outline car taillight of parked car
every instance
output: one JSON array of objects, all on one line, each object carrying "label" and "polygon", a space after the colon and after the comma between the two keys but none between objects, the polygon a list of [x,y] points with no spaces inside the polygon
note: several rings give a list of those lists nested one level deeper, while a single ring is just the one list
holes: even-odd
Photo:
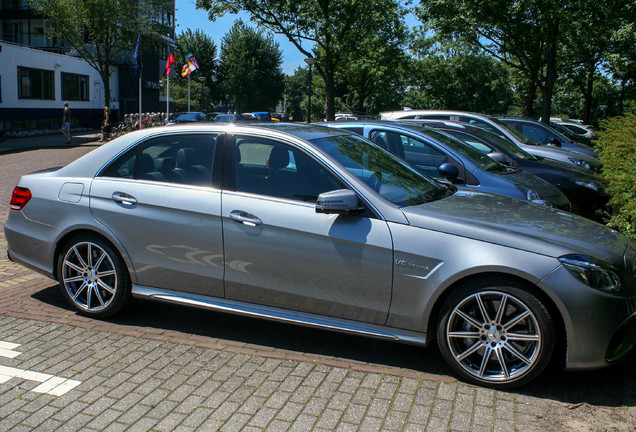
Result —
[{"label": "car taillight of parked car", "polygon": [[31,191],[27,188],[20,187],[16,187],[13,192],[12,197],[10,203],[10,208],[13,210],[19,211],[23,209],[26,204],[28,203],[32,196]]}]

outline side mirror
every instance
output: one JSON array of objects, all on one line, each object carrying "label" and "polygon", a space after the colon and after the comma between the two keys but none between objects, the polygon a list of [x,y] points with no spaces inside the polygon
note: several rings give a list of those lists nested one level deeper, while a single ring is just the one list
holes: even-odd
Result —
[{"label": "side mirror", "polygon": [[438,171],[440,175],[450,181],[451,183],[455,181],[459,175],[459,170],[456,166],[449,163],[443,163],[438,167]]},{"label": "side mirror", "polygon": [[359,210],[359,203],[357,195],[354,191],[347,189],[341,189],[323,193],[318,196],[316,203],[316,213],[337,214],[346,214],[350,212]]},{"label": "side mirror", "polygon": [[561,147],[561,141],[557,138],[552,138],[552,141],[551,139],[550,144],[554,145],[558,147]]},{"label": "side mirror", "polygon": [[504,165],[509,166],[510,164],[510,160],[503,153],[499,152],[495,152],[487,154],[489,157],[497,162],[498,162]]}]

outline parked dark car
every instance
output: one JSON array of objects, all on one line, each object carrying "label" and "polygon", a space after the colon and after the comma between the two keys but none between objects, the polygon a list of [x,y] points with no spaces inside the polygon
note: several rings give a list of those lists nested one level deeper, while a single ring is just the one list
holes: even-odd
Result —
[{"label": "parked dark car", "polygon": [[598,156],[595,150],[591,147],[587,145],[572,141],[562,134],[550,126],[538,121],[532,119],[512,117],[499,117],[500,120],[514,128],[535,142],[542,145],[553,145],[563,149],[596,157]]},{"label": "parked dark car", "polygon": [[206,114],[202,112],[184,112],[177,115],[169,121],[169,124],[175,124],[188,123],[206,121],[207,119]]},{"label": "parked dark car", "polygon": [[592,219],[600,220],[610,196],[606,192],[607,182],[600,176],[588,170],[572,165],[532,155],[497,135],[478,127],[454,122],[426,121],[415,121],[449,134],[472,146],[483,153],[489,155],[498,161],[531,173],[545,180],[555,186],[565,194],[573,205],[573,212]]},{"label": "parked dark car", "polygon": [[572,205],[562,192],[547,182],[533,175],[499,163],[457,139],[424,126],[407,122],[385,121],[335,121],[321,124],[328,126],[355,132],[371,140],[380,146],[417,167],[426,174],[434,178],[443,179],[472,190],[479,190],[534,202],[570,211]]}]

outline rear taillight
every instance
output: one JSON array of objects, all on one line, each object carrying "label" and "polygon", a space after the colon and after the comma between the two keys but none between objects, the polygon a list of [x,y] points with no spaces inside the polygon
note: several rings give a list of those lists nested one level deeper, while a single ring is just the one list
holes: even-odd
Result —
[{"label": "rear taillight", "polygon": [[10,208],[17,211],[22,210],[27,203],[31,199],[32,195],[29,189],[21,187],[16,187],[13,192],[12,197],[10,203]]}]

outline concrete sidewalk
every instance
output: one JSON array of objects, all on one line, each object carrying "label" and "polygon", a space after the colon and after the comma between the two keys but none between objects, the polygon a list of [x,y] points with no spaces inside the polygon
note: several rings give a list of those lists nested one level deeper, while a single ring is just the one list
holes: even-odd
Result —
[{"label": "concrete sidewalk", "polygon": [[61,133],[53,135],[44,135],[28,137],[5,137],[0,143],[0,155],[4,154],[50,148],[68,148],[88,145],[99,146],[99,131],[84,130],[77,132],[71,131],[71,143],[66,144],[66,139]]}]

